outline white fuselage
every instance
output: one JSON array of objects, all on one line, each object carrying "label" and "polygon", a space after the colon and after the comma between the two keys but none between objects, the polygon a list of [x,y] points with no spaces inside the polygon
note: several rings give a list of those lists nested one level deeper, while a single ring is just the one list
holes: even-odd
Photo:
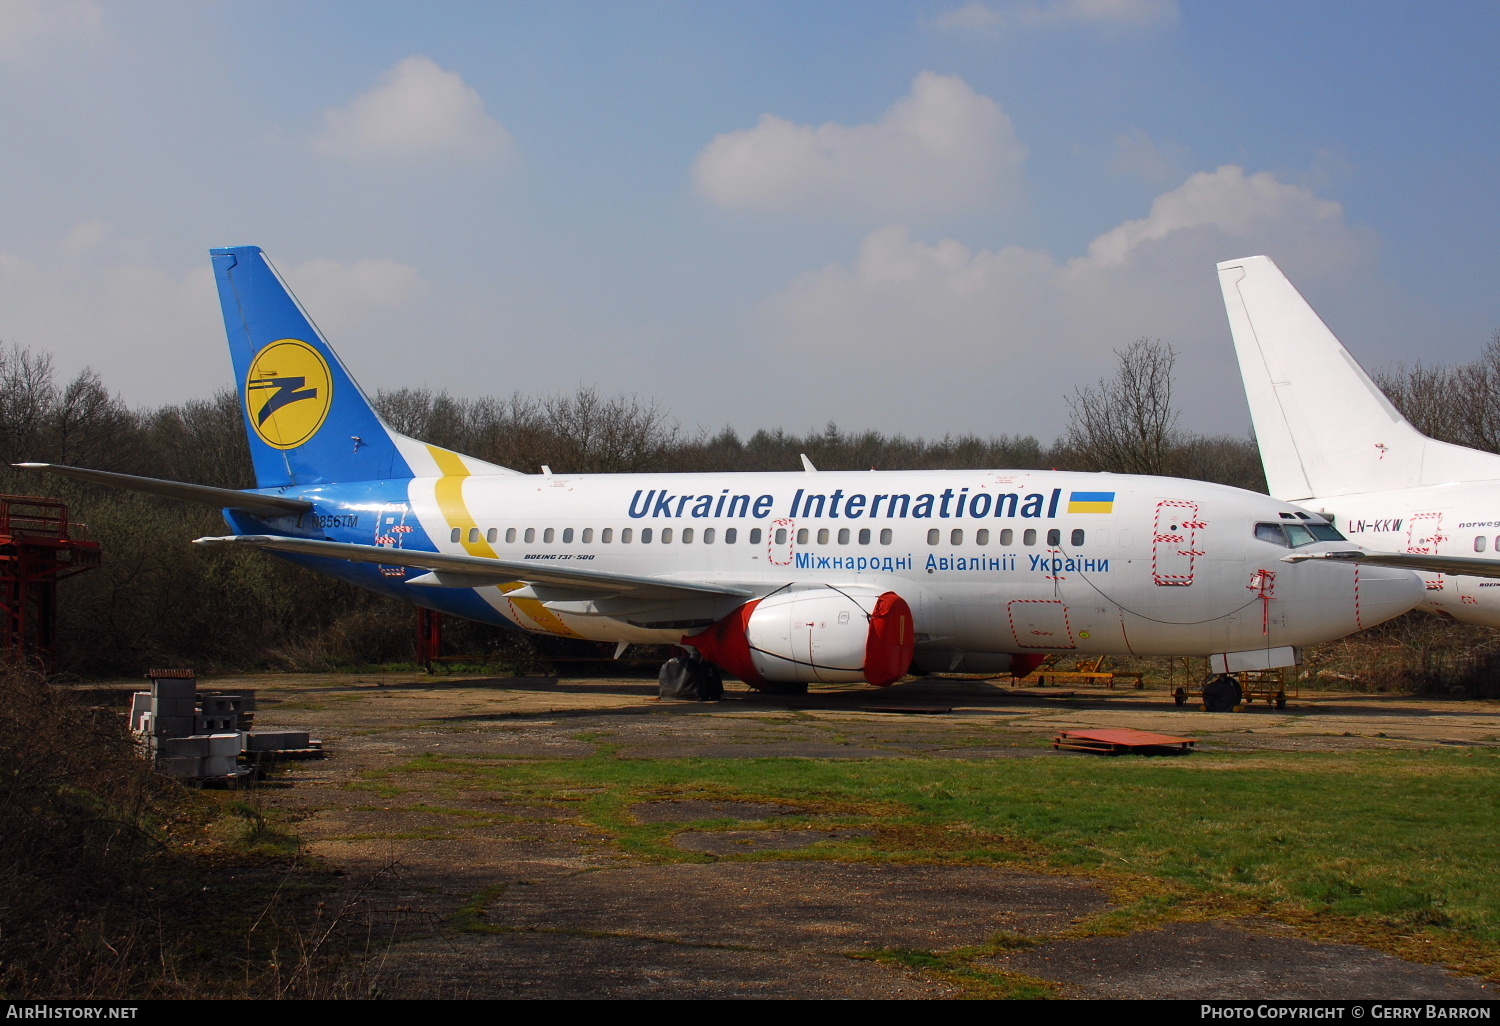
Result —
[{"label": "white fuselage", "polygon": [[[1478,481],[1380,491],[1307,500],[1301,505],[1330,514],[1343,534],[1352,541],[1372,551],[1451,556],[1500,555],[1500,481]],[[1500,627],[1500,579],[1475,576],[1420,573],[1426,587],[1420,608],[1465,622]]]},{"label": "white fuselage", "polygon": [[[1274,649],[1330,640],[1397,615],[1421,600],[1421,585],[1410,571],[1280,561],[1290,549],[1256,538],[1255,524],[1291,522],[1297,508],[1272,498],[1217,485],[1166,478],[1039,471],[959,471],[577,476],[472,475],[466,472],[414,478],[404,510],[384,503],[376,544],[402,545],[396,521],[416,522],[439,551],[520,562],[535,561],[652,578],[733,585],[762,596],[790,587],[865,588],[898,593],[912,609],[919,663],[963,665],[966,654],[1067,652],[1201,655]],[[472,589],[499,616],[525,629],[605,641],[676,643],[745,600],[711,595],[698,602],[594,601],[537,588],[506,585]],[[369,505],[339,503],[330,487],[319,507],[369,512]],[[371,542],[343,531],[343,540]]]}]

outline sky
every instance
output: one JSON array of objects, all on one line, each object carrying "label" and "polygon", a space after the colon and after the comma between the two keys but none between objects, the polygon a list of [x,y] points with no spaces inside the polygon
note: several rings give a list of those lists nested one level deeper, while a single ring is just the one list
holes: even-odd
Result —
[{"label": "sky", "polygon": [[921,436],[1031,434],[1048,442],[1066,427],[1068,394],[1113,372],[1114,350],[1148,336],[1175,348],[1183,427],[1243,435],[1249,428],[1213,264],[1256,253],[1271,255],[1366,367],[1473,360],[1500,322],[1500,6],[1490,2],[1193,2],[1173,0],[467,3],[0,0],[0,341],[49,352],[63,376],[90,366],[133,407],[201,398],[233,382],[206,250],[218,245],[262,245],[366,390],[418,385],[466,396],[570,392],[581,385],[657,400],[687,429],[875,430]]}]

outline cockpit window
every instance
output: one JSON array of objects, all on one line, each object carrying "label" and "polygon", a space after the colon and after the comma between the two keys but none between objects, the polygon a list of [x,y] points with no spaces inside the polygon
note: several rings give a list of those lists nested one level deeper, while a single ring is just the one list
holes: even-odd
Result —
[{"label": "cockpit window", "polygon": [[1297,547],[1322,541],[1342,541],[1346,540],[1332,525],[1314,522],[1294,523],[1285,524],[1267,523],[1256,523],[1255,528],[1255,535],[1257,539],[1286,547]]},{"label": "cockpit window", "polygon": [[1292,547],[1296,547],[1314,542],[1316,540],[1306,525],[1299,523],[1290,523],[1283,526],[1289,538]]},{"label": "cockpit window", "polygon": [[1288,544],[1285,536],[1280,525],[1271,523],[1258,523],[1255,527],[1255,535],[1257,539],[1284,546]]}]

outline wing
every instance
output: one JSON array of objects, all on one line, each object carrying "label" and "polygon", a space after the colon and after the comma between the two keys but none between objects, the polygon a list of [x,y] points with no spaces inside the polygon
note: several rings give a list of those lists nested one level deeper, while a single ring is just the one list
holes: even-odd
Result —
[{"label": "wing", "polygon": [[1315,559],[1394,567],[1424,572],[1495,578],[1500,578],[1500,559],[1485,557],[1457,555],[1448,556],[1408,553],[1369,552],[1358,550],[1344,550],[1318,553],[1296,554],[1282,557],[1283,561],[1292,563]]},{"label": "wing", "polygon": [[675,599],[715,597],[753,597],[754,592],[731,586],[636,576],[529,562],[516,562],[461,555],[280,536],[247,535],[198,538],[194,545],[238,545],[288,553],[420,569],[429,572],[407,581],[409,585],[470,588],[517,582],[540,587],[557,599],[569,598],[568,593],[584,599],[619,595],[645,599]]},{"label": "wing", "polygon": [[13,466],[25,469],[38,470],[81,481],[153,494],[178,500],[203,503],[222,509],[233,509],[261,517],[281,517],[312,511],[314,503],[297,499],[104,471],[41,463],[20,463]]}]

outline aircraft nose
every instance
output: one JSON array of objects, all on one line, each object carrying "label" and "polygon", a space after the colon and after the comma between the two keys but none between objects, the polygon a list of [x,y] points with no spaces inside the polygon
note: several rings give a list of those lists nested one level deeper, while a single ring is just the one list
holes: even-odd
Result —
[{"label": "aircraft nose", "polygon": [[1270,590],[1269,614],[1276,623],[1278,600],[1284,598],[1293,600],[1280,612],[1282,627],[1300,639],[1296,644],[1315,644],[1330,641],[1372,627],[1416,607],[1425,597],[1425,585],[1415,573],[1402,569],[1313,560],[1288,565],[1292,573],[1288,579],[1279,572],[1260,586]]},{"label": "aircraft nose", "polygon": [[1359,628],[1372,626],[1413,609],[1425,599],[1425,583],[1415,572],[1401,569],[1360,565],[1355,576],[1354,593]]}]

